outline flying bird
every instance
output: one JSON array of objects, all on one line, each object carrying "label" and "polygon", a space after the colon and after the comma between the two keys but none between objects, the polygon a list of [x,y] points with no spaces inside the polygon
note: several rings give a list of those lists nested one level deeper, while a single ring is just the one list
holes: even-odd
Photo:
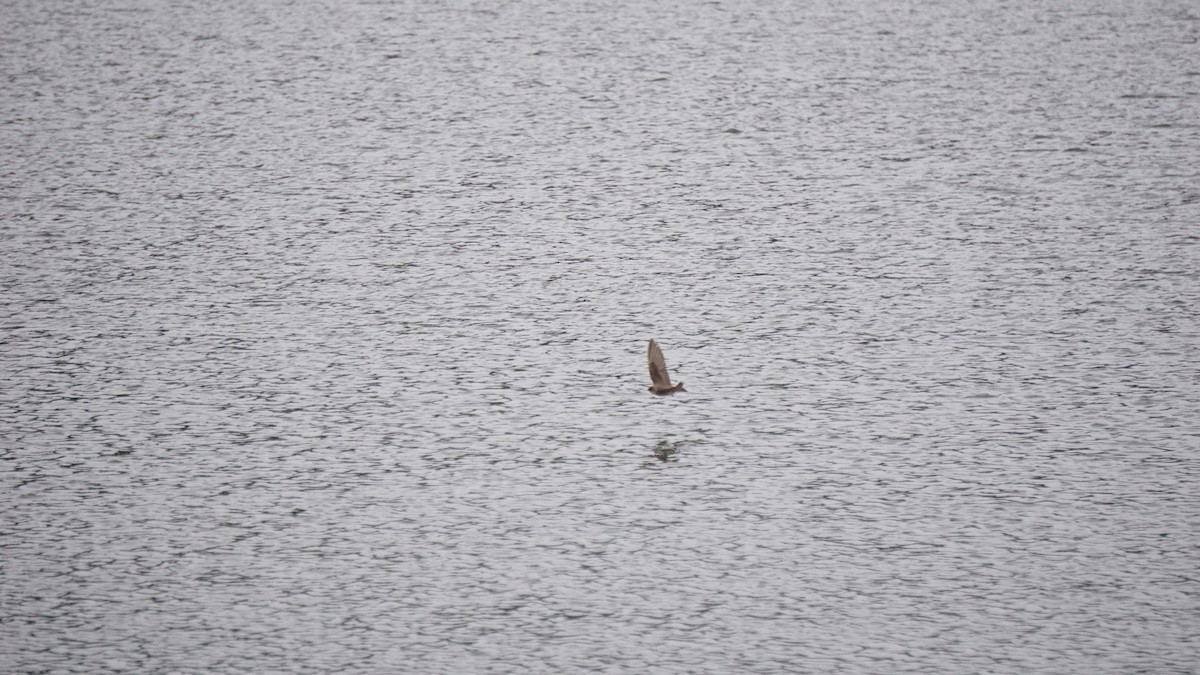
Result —
[{"label": "flying bird", "polygon": [[681,381],[672,387],[662,351],[652,338],[648,345],[648,364],[652,384],[647,390],[658,395],[665,395],[672,394],[678,391],[686,392]]}]

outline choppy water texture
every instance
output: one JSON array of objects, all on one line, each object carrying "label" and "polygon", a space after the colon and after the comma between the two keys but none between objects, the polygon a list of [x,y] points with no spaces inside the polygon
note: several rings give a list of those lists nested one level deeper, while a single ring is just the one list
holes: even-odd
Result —
[{"label": "choppy water texture", "polygon": [[[670,673],[1195,672],[1200,652],[1200,15],[1193,2],[533,2],[14,2],[4,3],[0,79],[0,424],[0,670],[7,672],[589,672]],[[644,345],[655,337],[688,395],[650,396]]]}]

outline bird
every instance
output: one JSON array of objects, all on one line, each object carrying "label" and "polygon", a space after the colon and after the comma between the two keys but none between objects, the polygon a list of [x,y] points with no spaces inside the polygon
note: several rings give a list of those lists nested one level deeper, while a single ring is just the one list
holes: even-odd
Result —
[{"label": "bird", "polygon": [[652,338],[648,345],[648,364],[652,384],[647,390],[657,395],[669,395],[678,391],[686,393],[682,381],[672,386],[663,354],[656,342]]}]

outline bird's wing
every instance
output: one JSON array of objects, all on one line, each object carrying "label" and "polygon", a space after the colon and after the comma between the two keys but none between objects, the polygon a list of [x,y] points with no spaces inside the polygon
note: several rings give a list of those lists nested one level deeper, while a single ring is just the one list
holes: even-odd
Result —
[{"label": "bird's wing", "polygon": [[670,380],[663,353],[654,340],[650,340],[648,347],[648,362],[650,375],[653,385],[660,387],[671,387]]}]

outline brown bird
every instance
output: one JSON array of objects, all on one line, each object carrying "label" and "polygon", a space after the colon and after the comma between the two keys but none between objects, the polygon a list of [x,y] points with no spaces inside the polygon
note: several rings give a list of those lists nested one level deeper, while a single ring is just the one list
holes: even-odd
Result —
[{"label": "brown bird", "polygon": [[652,384],[647,390],[658,395],[665,395],[672,394],[678,391],[686,392],[681,381],[672,387],[663,353],[652,338],[648,346],[648,364]]}]

